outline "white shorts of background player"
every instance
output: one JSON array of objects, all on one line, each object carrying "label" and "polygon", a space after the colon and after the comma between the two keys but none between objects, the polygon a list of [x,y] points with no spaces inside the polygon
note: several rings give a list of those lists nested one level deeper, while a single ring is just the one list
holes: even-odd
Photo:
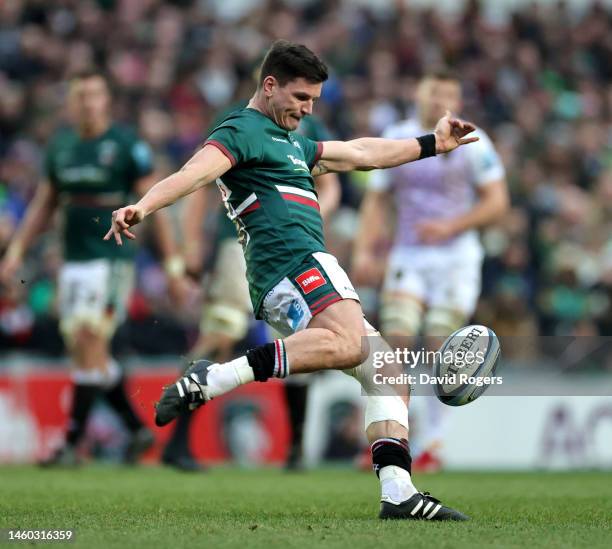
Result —
[{"label": "white shorts of background player", "polygon": [[60,328],[65,338],[70,339],[78,327],[85,326],[109,338],[113,335],[117,327],[126,317],[128,300],[134,285],[134,269],[133,262],[124,260],[97,259],[93,260],[65,262],[60,271],[58,285]]},{"label": "white shorts of background player", "polygon": [[[428,335],[447,335],[462,325],[474,313],[481,288],[481,271],[484,253],[475,232],[468,232],[446,245],[430,245],[395,247],[390,253],[383,290],[381,313],[381,324],[383,335],[417,335],[421,330]],[[418,305],[417,301],[422,303],[424,307]]]}]

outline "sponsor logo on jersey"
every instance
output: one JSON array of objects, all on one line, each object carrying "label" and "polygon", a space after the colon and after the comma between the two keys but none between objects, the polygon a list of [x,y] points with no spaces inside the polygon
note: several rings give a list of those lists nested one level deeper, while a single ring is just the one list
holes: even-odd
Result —
[{"label": "sponsor logo on jersey", "polygon": [[272,137],[271,139],[274,141],[289,144],[289,140],[288,142],[287,140],[282,138]]},{"label": "sponsor logo on jersey", "polygon": [[301,150],[301,144],[297,141],[293,140],[292,143],[293,146]]},{"label": "sponsor logo on jersey", "polygon": [[58,175],[63,184],[85,184],[100,185],[106,183],[108,180],[108,175],[107,170],[93,165],[88,165],[80,167],[72,167],[59,170]]},{"label": "sponsor logo on jersey", "polygon": [[300,286],[305,294],[308,294],[318,288],[328,283],[321,273],[317,268],[311,268],[303,273],[296,277],[295,280]]},{"label": "sponsor logo on jersey", "polygon": [[309,171],[308,166],[304,160],[295,157],[295,156],[291,155],[287,155],[287,156],[291,161],[293,164],[299,166],[298,170],[299,169],[302,170]]}]

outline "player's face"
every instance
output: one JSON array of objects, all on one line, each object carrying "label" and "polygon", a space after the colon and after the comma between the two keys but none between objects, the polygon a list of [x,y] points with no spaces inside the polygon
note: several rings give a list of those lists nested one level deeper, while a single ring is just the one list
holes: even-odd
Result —
[{"label": "player's face", "polygon": [[447,110],[456,115],[462,109],[462,96],[460,83],[454,80],[441,80],[428,78],[421,82],[417,90],[417,108],[422,122],[428,127],[434,127],[437,121],[444,116]]},{"label": "player's face", "polygon": [[268,89],[270,109],[276,123],[281,127],[287,130],[292,131],[297,129],[302,118],[312,113],[314,102],[320,97],[322,85],[321,83],[311,83],[303,78],[294,79],[281,87],[273,77],[268,77],[275,80]]},{"label": "player's face", "polygon": [[106,82],[102,77],[96,76],[79,79],[72,83],[70,91],[69,103],[71,112],[77,124],[94,124],[101,120],[105,119],[108,115],[110,103],[110,93]]}]

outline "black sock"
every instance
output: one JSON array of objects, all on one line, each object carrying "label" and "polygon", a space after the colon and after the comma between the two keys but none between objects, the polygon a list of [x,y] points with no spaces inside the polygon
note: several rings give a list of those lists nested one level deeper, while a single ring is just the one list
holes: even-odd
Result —
[{"label": "black sock", "polygon": [[166,445],[163,453],[164,457],[181,456],[185,455],[190,456],[189,443],[189,431],[193,414],[190,412],[184,412],[177,417],[176,421],[176,425],[170,439]]},{"label": "black sock", "polygon": [[249,364],[253,370],[255,381],[265,382],[271,377],[285,378],[289,373],[289,366],[286,354],[283,340],[277,339],[272,343],[268,343],[247,351],[246,356]]},{"label": "black sock", "polygon": [[69,424],[66,440],[68,445],[74,446],[80,441],[84,434],[90,412],[96,399],[100,392],[99,386],[87,384],[75,384],[74,389],[72,405],[70,413]]},{"label": "black sock", "polygon": [[303,431],[305,418],[308,389],[308,384],[285,383],[285,387],[287,400],[292,434],[291,435],[291,453],[295,455],[299,455],[302,447]]},{"label": "black sock", "polygon": [[125,378],[121,377],[119,381],[112,387],[104,392],[104,396],[107,401],[123,420],[126,426],[131,432],[135,432],[142,428],[144,425],[135,412],[125,392]]},{"label": "black sock", "polygon": [[374,470],[378,477],[381,468],[392,465],[397,466],[411,473],[411,464],[412,460],[410,454],[408,442],[406,439],[390,438],[382,438],[375,441],[372,445],[372,458]]}]

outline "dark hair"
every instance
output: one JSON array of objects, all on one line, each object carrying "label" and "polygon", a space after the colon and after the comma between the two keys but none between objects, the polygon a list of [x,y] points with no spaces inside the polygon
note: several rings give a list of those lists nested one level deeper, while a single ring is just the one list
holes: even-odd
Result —
[{"label": "dark hair", "polygon": [[326,81],[328,77],[328,70],[325,64],[310,50],[306,46],[283,40],[276,40],[266,54],[261,66],[258,82],[260,88],[266,76],[274,76],[282,87],[296,78],[302,78],[312,83],[320,83]]},{"label": "dark hair", "polygon": [[93,78],[100,78],[104,81],[109,94],[113,98],[115,94],[115,85],[110,75],[103,70],[97,67],[91,67],[77,71],[76,71],[69,76],[68,80],[70,88],[78,81],[87,80]]}]

